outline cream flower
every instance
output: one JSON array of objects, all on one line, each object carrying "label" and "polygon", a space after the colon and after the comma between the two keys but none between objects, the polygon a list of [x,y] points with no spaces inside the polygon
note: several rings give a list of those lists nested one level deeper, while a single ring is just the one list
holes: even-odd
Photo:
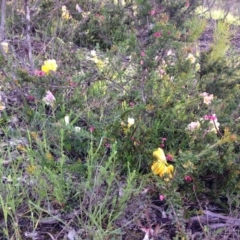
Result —
[{"label": "cream flower", "polygon": [[9,46],[7,42],[2,42],[1,45],[4,52],[5,53],[7,54],[8,52],[8,46]]},{"label": "cream flower", "polygon": [[213,96],[215,95],[211,94],[204,92],[205,93],[201,93],[200,96],[204,97],[203,98],[204,103],[207,105],[209,105],[213,99],[215,97]]},{"label": "cream flower", "polygon": [[195,63],[196,59],[193,54],[189,53],[186,59],[187,60],[189,60],[192,64]]}]

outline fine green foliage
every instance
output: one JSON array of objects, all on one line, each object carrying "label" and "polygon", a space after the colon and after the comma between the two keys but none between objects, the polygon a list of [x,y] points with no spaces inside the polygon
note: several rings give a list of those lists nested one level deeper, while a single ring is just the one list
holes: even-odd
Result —
[{"label": "fine green foliage", "polygon": [[[225,214],[236,211],[239,206],[240,171],[239,162],[240,107],[239,102],[239,59],[230,43],[232,32],[230,25],[224,19],[213,23],[213,41],[208,43],[207,51],[199,48],[199,41],[209,23],[195,12],[201,2],[195,0],[149,1],[138,0],[130,1],[67,1],[63,4],[58,1],[26,1],[16,0],[6,4],[6,21],[3,25],[6,40],[1,38],[0,67],[1,74],[0,109],[0,176],[2,180],[0,184],[0,239],[34,239],[33,234],[42,239],[149,239],[161,236],[165,239],[192,239],[186,221],[193,216],[200,215],[209,207],[205,202],[223,210]],[[203,223],[202,231],[206,239],[223,232],[215,233]],[[167,219],[172,231],[161,224]],[[30,8],[30,23],[26,17]],[[4,7],[0,14],[4,15]]]}]

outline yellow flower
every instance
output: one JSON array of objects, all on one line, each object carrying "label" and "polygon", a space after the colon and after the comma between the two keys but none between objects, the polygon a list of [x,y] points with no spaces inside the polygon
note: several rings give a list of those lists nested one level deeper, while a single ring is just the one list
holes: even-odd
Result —
[{"label": "yellow flower", "polygon": [[32,174],[36,171],[37,167],[33,165],[29,165],[26,167],[26,171],[30,174]]},{"label": "yellow flower", "polygon": [[17,144],[17,148],[19,151],[26,152],[27,152],[27,150],[26,146],[25,146],[21,144],[19,144],[18,146]]},{"label": "yellow flower", "polygon": [[164,163],[157,161],[155,162],[154,162],[151,168],[152,171],[154,175],[159,175],[163,173],[165,169],[166,165],[165,167],[165,163]]},{"label": "yellow flower", "polygon": [[38,140],[38,136],[37,132],[30,132],[30,135],[33,140]]},{"label": "yellow flower", "polygon": [[53,155],[49,152],[47,152],[45,156],[48,161],[53,161],[54,159]]},{"label": "yellow flower", "polygon": [[41,68],[42,71],[47,74],[51,71],[56,71],[58,66],[56,62],[57,61],[53,59],[49,59],[49,60],[44,61],[44,64]]},{"label": "yellow flower", "polygon": [[164,153],[163,149],[159,148],[157,150],[153,152],[153,156],[155,159],[164,163],[167,163],[166,157]]},{"label": "yellow flower", "polygon": [[173,165],[167,164],[160,161],[155,161],[157,162],[154,162],[151,168],[153,172],[154,175],[159,175],[160,177],[164,177],[166,175],[170,178],[172,178],[173,177],[174,169]]}]

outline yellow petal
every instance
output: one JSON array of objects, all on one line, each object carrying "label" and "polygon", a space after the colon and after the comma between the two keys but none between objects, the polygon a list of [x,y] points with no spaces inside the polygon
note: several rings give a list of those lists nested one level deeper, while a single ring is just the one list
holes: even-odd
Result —
[{"label": "yellow petal", "polygon": [[153,157],[157,159],[157,160],[162,162],[167,163],[166,157],[164,153],[163,149],[159,148],[157,150],[153,152]]},{"label": "yellow petal", "polygon": [[42,71],[47,74],[49,73],[49,70],[47,66],[45,65],[44,64],[41,68]]},{"label": "yellow petal", "polygon": [[157,161],[155,162],[154,162],[151,168],[153,173],[156,175],[159,175],[157,174],[162,175],[164,173],[165,167],[166,167],[164,163]]},{"label": "yellow petal", "polygon": [[173,165],[168,165],[170,166],[167,166],[165,171],[169,176],[171,179],[173,176],[174,169]]}]

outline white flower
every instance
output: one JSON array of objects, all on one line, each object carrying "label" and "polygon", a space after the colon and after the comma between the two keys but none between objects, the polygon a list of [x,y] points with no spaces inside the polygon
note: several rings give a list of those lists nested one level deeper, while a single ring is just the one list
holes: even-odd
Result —
[{"label": "white flower", "polygon": [[64,118],[66,126],[67,125],[69,125],[70,120],[68,115],[67,114]]},{"label": "white flower", "polygon": [[172,49],[170,49],[169,51],[168,49],[167,56],[171,56],[173,53]]},{"label": "white flower", "polygon": [[90,53],[92,56],[97,56],[96,51],[95,50],[91,50]]},{"label": "white flower", "polygon": [[80,14],[82,11],[81,7],[77,4],[76,5],[76,9]]},{"label": "white flower", "polygon": [[133,124],[134,126],[135,120],[134,118],[128,118],[128,127],[131,127]]},{"label": "white flower", "polygon": [[74,130],[77,132],[80,132],[81,128],[81,127],[76,126],[75,128],[74,126]]}]

